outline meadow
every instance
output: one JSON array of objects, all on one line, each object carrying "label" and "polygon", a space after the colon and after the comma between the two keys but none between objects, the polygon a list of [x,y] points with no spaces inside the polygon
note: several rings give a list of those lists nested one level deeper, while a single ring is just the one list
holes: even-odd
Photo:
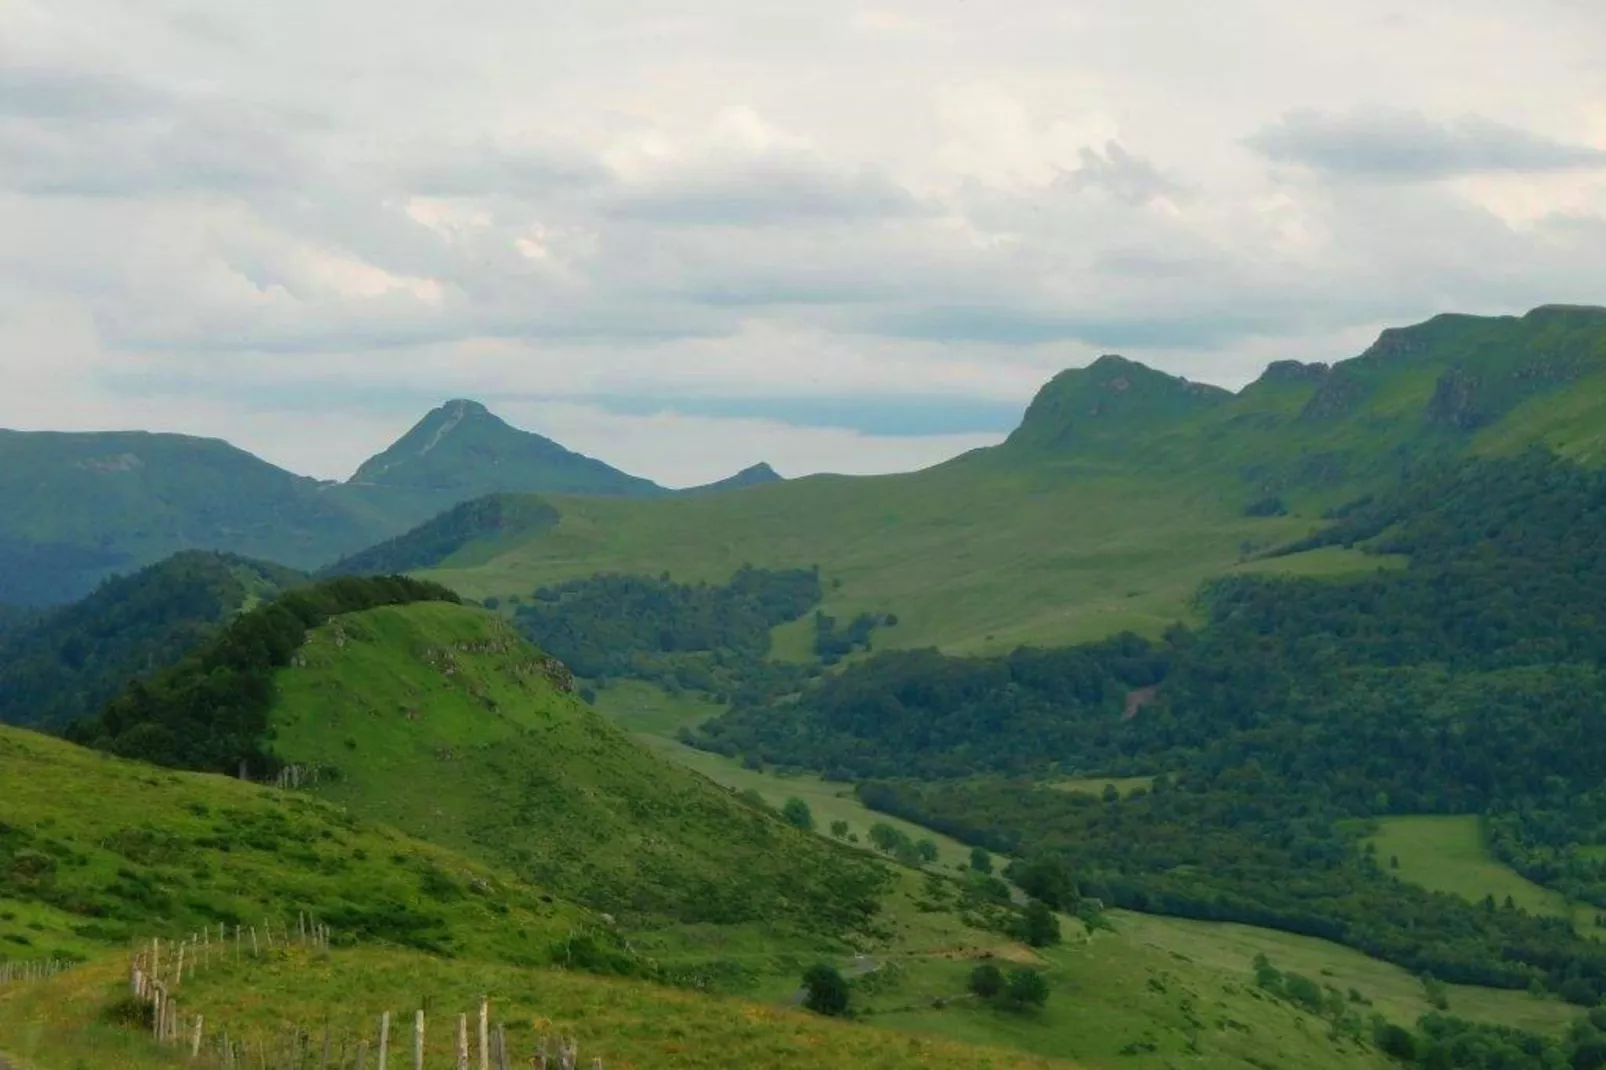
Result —
[{"label": "meadow", "polygon": [[1534,914],[1570,918],[1581,935],[1596,937],[1600,933],[1594,923],[1598,911],[1588,904],[1570,903],[1561,893],[1534,883],[1492,856],[1485,843],[1476,815],[1425,815],[1379,818],[1377,833],[1369,839],[1380,863],[1400,879],[1477,902],[1491,894],[1500,903],[1509,896],[1516,905]]}]

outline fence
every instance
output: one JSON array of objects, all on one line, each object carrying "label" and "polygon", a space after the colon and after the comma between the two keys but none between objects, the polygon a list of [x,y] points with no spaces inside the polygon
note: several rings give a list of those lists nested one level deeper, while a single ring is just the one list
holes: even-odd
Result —
[{"label": "fence", "polygon": [[0,985],[48,979],[71,967],[72,963],[62,960],[21,960],[19,961],[0,961]]},{"label": "fence", "polygon": [[[177,944],[153,940],[130,959],[130,994],[147,1010],[146,1020],[156,1044],[178,1049],[196,1065],[240,1070],[401,1070],[406,1064],[404,1052],[410,1039],[412,1070],[426,1070],[428,1021],[424,1009],[412,1014],[411,1037],[397,1034],[406,1029],[386,1011],[372,1027],[337,1033],[328,1022],[319,1029],[288,1024],[270,1036],[245,1037],[205,1021],[204,1015],[185,1016],[178,995],[187,980],[219,959],[261,955],[263,949],[296,945],[328,950],[331,930],[302,915],[293,934],[286,924],[278,935],[269,921],[262,928],[235,926],[232,942],[225,926],[218,925],[215,942],[211,927]],[[482,997],[475,1015],[456,1015],[455,1070],[510,1070],[514,1066],[548,1070],[581,1070],[579,1047],[572,1038],[542,1038],[528,1058],[522,1061],[509,1046],[505,1024],[492,1021],[490,999]],[[604,1070],[601,1058],[591,1061],[589,1070]],[[445,1023],[450,1038],[451,1017]]]}]

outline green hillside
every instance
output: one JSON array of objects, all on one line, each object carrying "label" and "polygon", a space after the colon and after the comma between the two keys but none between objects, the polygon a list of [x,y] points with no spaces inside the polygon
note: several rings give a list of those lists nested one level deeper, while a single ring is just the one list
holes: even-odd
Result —
[{"label": "green hillside", "polygon": [[832,584],[822,609],[842,618],[895,611],[901,627],[877,637],[881,646],[975,653],[1099,638],[1126,629],[1154,637],[1175,620],[1195,620],[1194,595],[1203,581],[1246,567],[1318,576],[1370,571],[1382,564],[1340,552],[1256,562],[1256,552],[1296,538],[1322,524],[1325,512],[1359,495],[1388,486],[1410,467],[1466,454],[1515,453],[1539,441],[1580,460],[1594,461],[1605,427],[1606,309],[1546,307],[1520,317],[1441,316],[1412,327],[1386,331],[1364,354],[1331,367],[1280,361],[1235,396],[1108,356],[1045,385],[1009,442],[918,473],[878,477],[812,477],[723,496],[645,501],[553,498],[558,523],[525,537],[460,552],[432,576],[473,597],[524,595],[545,584],[602,572],[673,575],[676,580],[721,582],[743,563],[772,568],[818,566]]},{"label": "green hillside", "polygon": [[463,501],[499,492],[586,494],[653,497],[669,493],[650,481],[624,473],[601,461],[573,452],[546,437],[511,427],[479,403],[458,398],[430,412],[393,445],[364,463],[334,495],[358,511],[376,516],[394,530],[420,522]]},{"label": "green hillside", "polygon": [[0,602],[43,604],[67,602],[88,594],[103,577],[148,565],[185,548],[221,550],[296,567],[313,567],[375,540],[380,532],[328,498],[317,481],[291,474],[221,441],[145,432],[86,434],[0,431]]},{"label": "green hillside", "polygon": [[64,608],[39,614],[28,626],[0,633],[0,722],[57,730],[95,711],[134,679],[174,664],[216,632],[234,614],[307,579],[303,574],[275,565],[204,551],[185,551],[133,574],[106,581],[85,599]]},{"label": "green hillside", "polygon": [[170,771],[106,756],[24,730],[0,727],[0,783],[6,786],[0,829],[0,959],[76,958],[155,935],[180,936],[220,923],[279,928],[305,910],[353,937],[502,962],[551,962],[553,943],[576,927],[593,925],[586,914],[538,889],[441,848],[365,822],[335,805],[223,777]]},{"label": "green hillside", "polygon": [[877,863],[798,831],[704,779],[651,754],[568,693],[567,671],[524,643],[505,621],[477,610],[426,602],[339,617],[313,632],[290,668],[280,672],[271,720],[274,752],[283,761],[325,771],[315,791],[362,814],[485,859],[640,926],[651,922],[750,922],[836,935],[868,924],[889,878]]},{"label": "green hillside", "polygon": [[496,494],[463,502],[403,534],[343,558],[320,571],[324,575],[393,574],[430,566],[452,558],[458,551],[473,543],[481,554],[491,552],[499,543],[541,531],[557,522],[558,512],[539,498],[526,495]]}]

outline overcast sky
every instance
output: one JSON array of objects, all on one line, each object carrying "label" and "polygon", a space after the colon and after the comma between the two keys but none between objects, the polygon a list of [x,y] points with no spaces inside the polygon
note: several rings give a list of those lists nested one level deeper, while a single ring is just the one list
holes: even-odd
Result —
[{"label": "overcast sky", "polygon": [[1115,351],[1195,379],[1238,387],[1271,358],[1336,359],[1359,352],[1381,328],[1450,310],[1511,314],[1545,302],[1606,303],[1606,8],[1599,0],[1212,0],[921,0],[917,2],[534,0],[0,0],[0,427],[89,429],[137,427],[223,436],[297,472],[341,478],[444,398],[477,397],[512,421],[669,485],[702,482],[765,458],[785,473],[908,469],[1002,437],[1051,373]]}]

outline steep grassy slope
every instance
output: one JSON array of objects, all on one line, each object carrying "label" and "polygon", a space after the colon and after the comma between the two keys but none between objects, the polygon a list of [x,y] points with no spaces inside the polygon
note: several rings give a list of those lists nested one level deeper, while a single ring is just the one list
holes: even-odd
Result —
[{"label": "steep grassy slope", "polygon": [[451,852],[361,820],[341,808],[300,796],[221,777],[168,771],[104,756],[25,730],[0,727],[0,958],[79,956],[153,935],[187,935],[209,924],[280,925],[306,910],[354,937],[502,961],[540,964],[551,960],[553,942],[589,922],[586,914],[530,886]]},{"label": "steep grassy slope", "polygon": [[719,922],[764,921],[776,927],[835,933],[865,923],[888,879],[878,864],[788,827],[769,813],[751,808],[707,780],[652,755],[564,690],[567,672],[532,649],[499,617],[455,605],[422,603],[339,617],[313,633],[292,667],[279,673],[272,721],[277,755],[288,762],[334,770],[315,790],[355,811],[510,868],[527,878],[639,924],[646,921]]},{"label": "steep grassy slope", "polygon": [[[1471,452],[1517,452],[1538,441],[1579,459],[1597,460],[1606,424],[1606,312],[1602,309],[1542,308],[1522,317],[1445,316],[1384,334],[1365,354],[1331,367],[1281,361],[1237,395],[1193,384],[1114,357],[1062,374],[1043,389],[1010,442],[919,473],[873,478],[817,477],[705,498],[640,501],[552,499],[561,516],[556,525],[520,539],[460,550],[434,577],[472,596],[527,594],[541,584],[603,571],[674,575],[679,580],[722,580],[744,562],[770,567],[818,566],[834,584],[823,609],[837,616],[896,611],[901,627],[877,634],[877,644],[974,653],[1095,638],[1126,628],[1154,636],[1173,620],[1189,618],[1199,582],[1239,567],[1253,552],[1313,529],[1327,509],[1386,484],[1409,465]],[[1251,565],[1315,576],[1371,569],[1378,562],[1332,552]]]},{"label": "steep grassy slope", "polygon": [[93,712],[135,678],[172,665],[213,634],[235,613],[307,579],[303,574],[274,565],[206,551],[185,551],[132,575],[109,580],[80,602],[40,615],[31,625],[0,636],[0,722],[57,730]]}]

